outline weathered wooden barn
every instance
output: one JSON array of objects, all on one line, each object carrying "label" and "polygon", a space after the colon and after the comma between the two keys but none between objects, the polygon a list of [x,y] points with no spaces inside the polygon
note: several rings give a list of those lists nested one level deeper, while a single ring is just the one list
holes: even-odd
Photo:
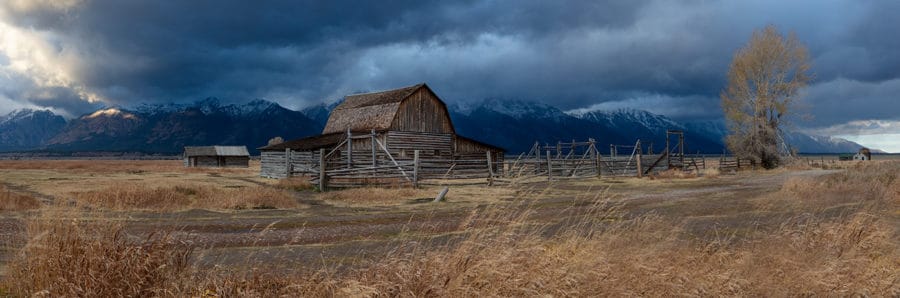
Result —
[{"label": "weathered wooden barn", "polygon": [[425,83],[412,86],[379,92],[350,95],[332,111],[321,135],[304,138],[259,148],[261,152],[261,176],[279,178],[296,175],[314,175],[319,173],[319,165],[324,160],[328,170],[334,169],[371,168],[381,165],[399,164],[413,159],[416,150],[423,164],[418,176],[425,178],[430,176],[462,174],[471,169],[468,174],[475,175],[474,168],[481,166],[481,173],[489,173],[487,161],[498,164],[503,161],[504,149],[458,135],[450,118],[446,104]]},{"label": "weathered wooden barn", "polygon": [[184,167],[248,167],[250,156],[246,146],[185,146],[183,155]]}]

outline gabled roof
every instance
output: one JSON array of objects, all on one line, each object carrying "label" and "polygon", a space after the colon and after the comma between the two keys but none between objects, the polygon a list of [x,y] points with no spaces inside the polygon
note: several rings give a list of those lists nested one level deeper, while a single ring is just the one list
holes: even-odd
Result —
[{"label": "gabled roof", "polygon": [[417,91],[421,88],[428,88],[426,84],[422,83],[416,85],[390,90],[378,92],[351,95],[346,97],[344,101],[334,109],[331,113],[322,134],[345,132],[348,128],[352,131],[385,130],[389,128],[397,112],[401,102]]},{"label": "gabled roof", "polygon": [[184,147],[184,156],[248,156],[250,155],[246,147],[247,146],[188,146]]}]

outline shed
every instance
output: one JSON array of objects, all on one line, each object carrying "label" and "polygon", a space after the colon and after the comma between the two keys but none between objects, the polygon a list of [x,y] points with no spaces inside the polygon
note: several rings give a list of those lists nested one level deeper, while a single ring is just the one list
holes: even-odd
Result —
[{"label": "shed", "polygon": [[319,162],[319,150],[324,149],[342,161],[334,164],[374,164],[391,160],[408,160],[413,158],[413,151],[419,151],[420,158],[436,161],[449,161],[475,158],[486,159],[486,154],[491,154],[493,162],[502,161],[505,149],[458,135],[452,122],[446,105],[425,83],[406,87],[378,92],[349,95],[331,112],[322,134],[259,148],[261,152],[261,176],[279,178],[301,173],[316,173]]},{"label": "shed", "polygon": [[249,167],[249,153],[246,146],[186,146],[184,149],[183,158],[185,167]]},{"label": "shed", "polygon": [[854,160],[871,160],[871,153],[870,149],[866,148],[861,148],[853,157]]}]

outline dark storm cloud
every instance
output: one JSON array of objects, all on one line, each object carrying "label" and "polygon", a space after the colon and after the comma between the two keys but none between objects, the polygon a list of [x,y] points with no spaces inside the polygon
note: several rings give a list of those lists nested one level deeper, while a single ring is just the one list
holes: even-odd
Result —
[{"label": "dark storm cloud", "polygon": [[[36,5],[28,9],[4,8],[0,20],[12,26],[42,33],[51,53],[60,53],[74,83],[63,86],[94,92],[108,104],[185,101],[214,96],[227,100],[272,99],[294,108],[356,92],[389,88],[427,81],[447,102],[465,103],[493,97],[543,101],[567,109],[594,107],[626,107],[643,108],[680,118],[719,118],[718,97],[731,56],[745,43],[752,30],[771,24],[794,33],[809,46],[818,80],[809,90],[809,113],[819,115],[804,125],[822,127],[854,120],[891,118],[888,114],[856,108],[848,112],[837,103],[847,96],[900,109],[889,91],[900,76],[900,41],[892,31],[900,27],[897,1],[745,1],[480,1],[263,1],[85,1],[66,7]],[[81,104],[61,105],[61,101],[84,99],[84,91],[42,100],[22,99],[66,110],[84,108]],[[858,86],[847,92],[830,92],[842,83]]]}]

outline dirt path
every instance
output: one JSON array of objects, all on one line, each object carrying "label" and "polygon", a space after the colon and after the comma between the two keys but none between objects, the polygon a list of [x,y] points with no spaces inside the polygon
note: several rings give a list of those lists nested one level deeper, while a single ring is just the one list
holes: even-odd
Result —
[{"label": "dirt path", "polygon": [[[174,230],[178,238],[198,246],[197,256],[201,263],[238,266],[253,266],[263,263],[275,266],[294,267],[311,263],[350,263],[374,255],[385,253],[401,243],[444,237],[460,231],[461,223],[466,220],[474,209],[497,208],[485,206],[459,205],[451,201],[437,204],[419,204],[402,208],[370,207],[344,207],[329,205],[306,196],[297,199],[314,205],[310,208],[298,210],[255,210],[228,212],[193,210],[170,213],[130,212],[106,212],[103,216],[127,221],[129,233],[142,234],[163,229]],[[704,237],[709,231],[726,228],[741,229],[748,225],[777,219],[789,215],[752,213],[751,199],[779,190],[784,181],[792,177],[816,177],[837,171],[810,170],[773,173],[745,173],[713,179],[662,180],[636,179],[547,182],[518,186],[532,190],[522,198],[498,204],[518,208],[532,208],[529,222],[551,224],[577,214],[587,212],[597,196],[608,196],[624,205],[624,211],[637,215],[653,212],[663,216],[684,217],[687,227],[699,237]],[[0,219],[0,230],[7,228],[12,230],[0,231],[0,235],[14,233],[16,224]],[[28,192],[45,199],[53,199],[10,184],[11,189]]]},{"label": "dirt path", "polygon": [[[292,213],[281,211],[264,211],[251,213],[208,215],[199,217],[188,214],[175,215],[166,219],[138,219],[133,225],[134,231],[163,226],[177,226],[180,230],[179,235],[195,244],[206,247],[201,256],[211,264],[250,264],[262,262],[293,266],[310,262],[341,262],[356,260],[366,255],[383,253],[396,245],[392,243],[437,237],[459,232],[461,223],[470,215],[471,209],[433,207],[427,204],[417,209],[401,211],[378,209],[327,207]],[[551,187],[561,189],[562,193],[547,194],[533,199],[525,208],[534,208],[530,221],[551,224],[570,216],[588,211],[593,195],[608,187],[616,200],[625,204],[625,210],[636,215],[652,212],[665,216],[684,217],[687,226],[698,238],[723,229],[741,229],[750,223],[757,224],[778,220],[791,215],[752,213],[751,199],[778,190],[789,177],[815,177],[832,173],[837,171],[814,170],[771,174],[745,174],[703,180],[663,182],[643,181],[620,183],[570,184],[566,182],[549,185],[531,185],[532,188]]]},{"label": "dirt path", "polygon": [[55,197],[42,193],[35,191],[31,189],[26,186],[18,185],[6,182],[0,181],[0,185],[1,184],[11,191],[29,195],[39,199],[44,203],[47,204],[53,203],[56,199]]}]

